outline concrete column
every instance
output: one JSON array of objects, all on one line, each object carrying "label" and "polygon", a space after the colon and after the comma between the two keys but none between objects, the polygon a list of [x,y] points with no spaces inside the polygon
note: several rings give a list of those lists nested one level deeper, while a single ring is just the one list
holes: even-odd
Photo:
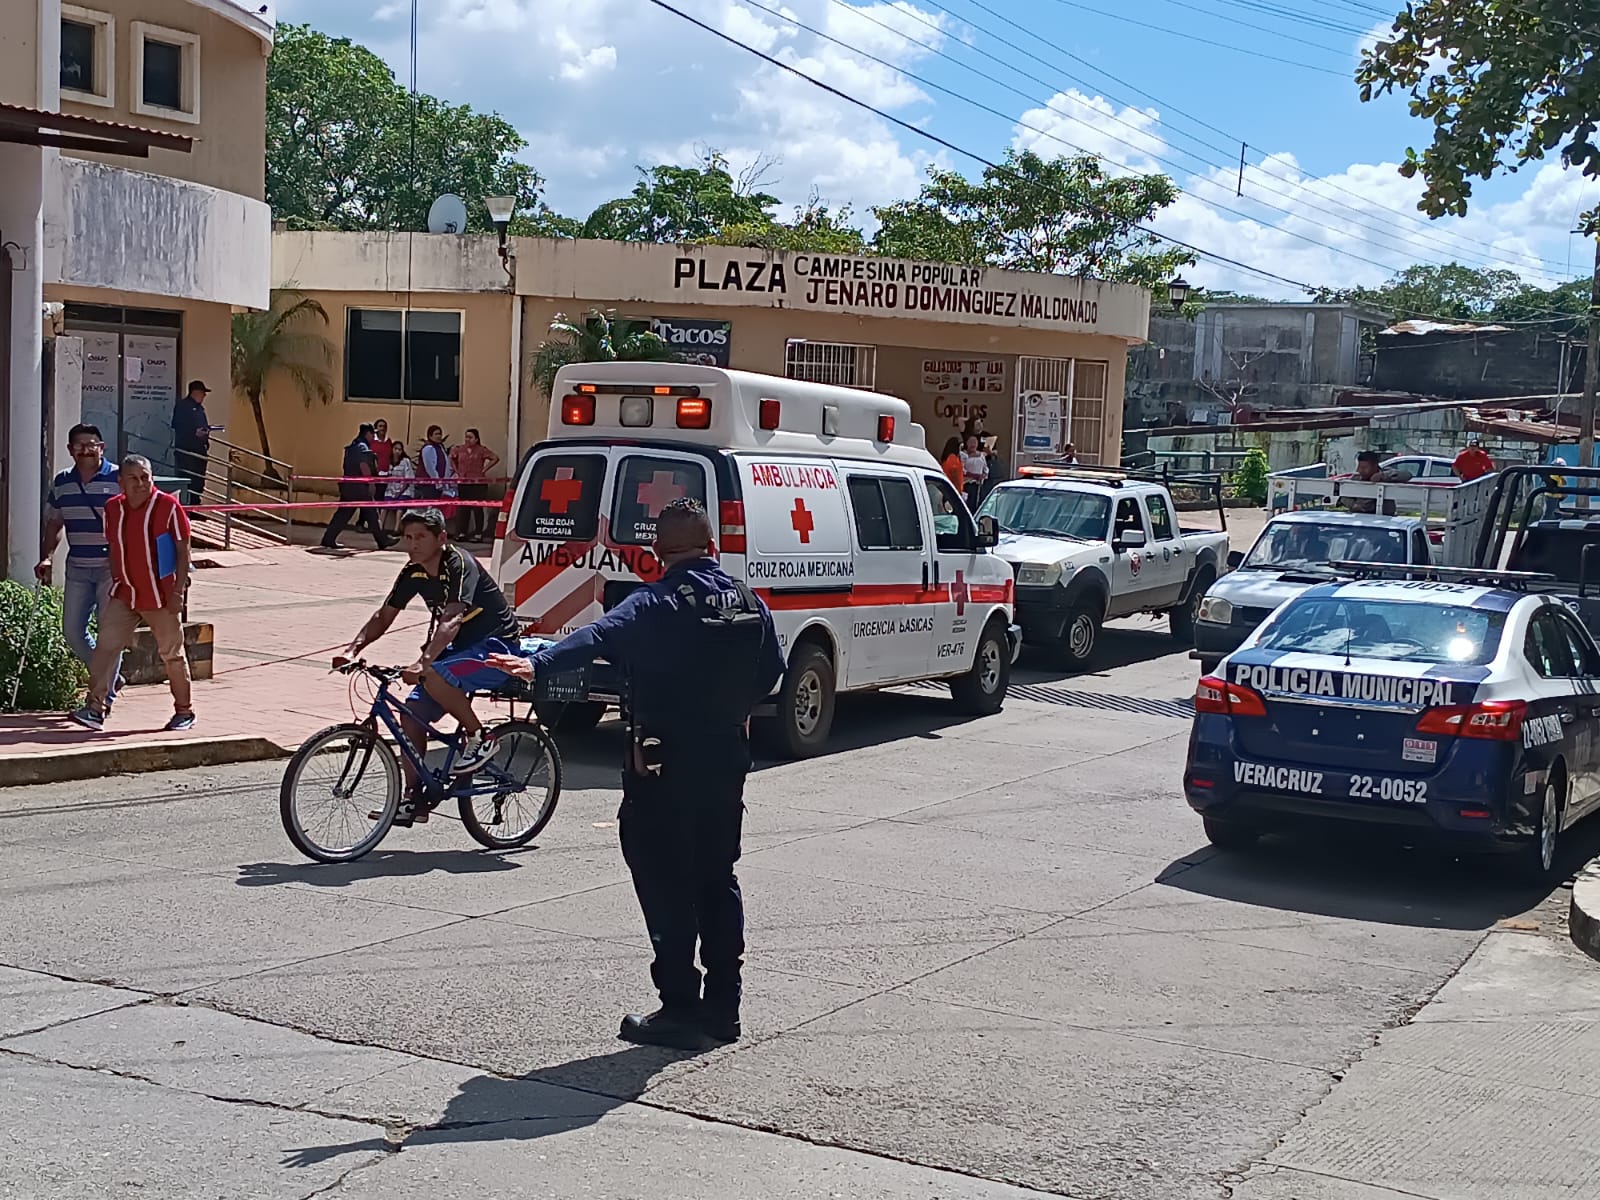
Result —
[{"label": "concrete column", "polygon": [[41,528],[43,479],[43,323],[42,247],[43,230],[44,151],[36,147],[0,143],[0,178],[8,182],[0,192],[0,238],[11,244],[12,272],[0,285],[11,287],[10,366],[6,458],[8,578],[24,582],[32,581]]}]

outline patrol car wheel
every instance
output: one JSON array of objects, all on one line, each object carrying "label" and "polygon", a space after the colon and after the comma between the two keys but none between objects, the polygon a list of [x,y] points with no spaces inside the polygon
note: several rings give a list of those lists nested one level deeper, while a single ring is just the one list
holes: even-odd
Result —
[{"label": "patrol car wheel", "polygon": [[1059,647],[1061,656],[1066,666],[1072,669],[1082,669],[1088,666],[1092,657],[1100,629],[1100,612],[1096,606],[1082,603],[1069,614]]},{"label": "patrol car wheel", "polygon": [[823,750],[830,734],[835,705],[835,674],[832,662],[824,651],[812,642],[798,646],[791,658],[777,704],[777,734],[782,748],[790,757],[803,758],[815,756]]},{"label": "patrol car wheel", "polygon": [[1527,882],[1542,885],[1551,882],[1556,869],[1559,852],[1559,833],[1566,788],[1564,775],[1553,770],[1546,779],[1542,794],[1539,819],[1533,840],[1520,854],[1519,873]]},{"label": "patrol car wheel", "polygon": [[990,715],[1001,710],[1008,687],[1011,662],[1005,627],[992,621],[985,629],[979,643],[974,663],[969,671],[951,681],[952,698],[962,712],[977,716]]},{"label": "patrol car wheel", "polygon": [[1253,826],[1246,824],[1203,815],[1202,820],[1207,839],[1213,846],[1223,850],[1245,850],[1254,846],[1261,838],[1261,831]]}]

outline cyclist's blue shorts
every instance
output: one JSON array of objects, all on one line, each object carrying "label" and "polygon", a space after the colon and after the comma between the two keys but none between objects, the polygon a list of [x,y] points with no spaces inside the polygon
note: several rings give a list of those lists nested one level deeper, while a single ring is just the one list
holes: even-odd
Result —
[{"label": "cyclist's blue shorts", "polygon": [[[487,657],[494,654],[525,654],[520,646],[494,637],[461,650],[447,650],[434,661],[433,667],[442,678],[456,688],[468,693],[489,691],[507,682],[511,678],[501,671],[486,665]],[[419,685],[412,690],[407,699],[406,709],[419,719],[431,724],[443,716],[443,709]]]}]

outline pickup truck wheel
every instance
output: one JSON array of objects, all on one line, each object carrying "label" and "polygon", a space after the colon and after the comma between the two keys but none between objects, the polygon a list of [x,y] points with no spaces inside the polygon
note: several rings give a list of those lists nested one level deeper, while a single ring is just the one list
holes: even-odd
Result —
[{"label": "pickup truck wheel", "polygon": [[1198,618],[1200,605],[1207,591],[1216,578],[1214,569],[1207,565],[1197,573],[1187,594],[1179,606],[1169,610],[1169,626],[1172,637],[1181,645],[1192,646],[1194,641],[1194,626]]},{"label": "pickup truck wheel", "polygon": [[1059,645],[1059,651],[1064,665],[1072,669],[1086,669],[1093,656],[1101,625],[1101,609],[1092,602],[1080,603],[1069,613]]},{"label": "pickup truck wheel", "polygon": [[791,758],[809,758],[821,753],[828,741],[835,708],[835,674],[833,665],[826,653],[814,643],[802,643],[792,655],[777,701],[776,733],[779,746]]},{"label": "pickup truck wheel", "polygon": [[961,712],[976,716],[992,715],[1002,708],[1009,683],[1011,656],[1005,626],[992,620],[985,628],[979,642],[974,663],[970,670],[950,682],[953,701]]}]

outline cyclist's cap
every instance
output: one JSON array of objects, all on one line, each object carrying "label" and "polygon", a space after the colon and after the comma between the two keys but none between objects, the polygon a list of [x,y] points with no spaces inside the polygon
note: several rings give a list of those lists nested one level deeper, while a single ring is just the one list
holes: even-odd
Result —
[{"label": "cyclist's cap", "polygon": [[446,521],[441,511],[435,507],[420,509],[410,509],[405,511],[400,519],[400,527],[413,523],[420,523],[430,532],[436,535],[444,534],[446,530]]}]

